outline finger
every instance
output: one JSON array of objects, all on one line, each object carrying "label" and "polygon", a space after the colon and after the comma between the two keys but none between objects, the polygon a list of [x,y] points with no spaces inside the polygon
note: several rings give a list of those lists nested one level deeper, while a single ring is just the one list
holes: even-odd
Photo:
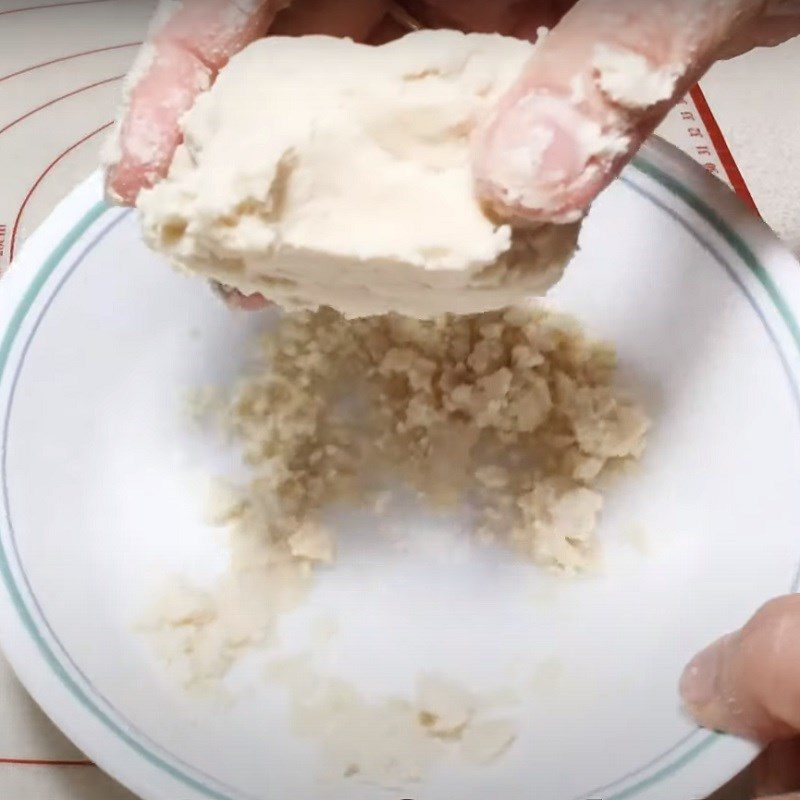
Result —
[{"label": "finger", "polygon": [[722,47],[719,57],[724,58],[734,57],[757,47],[774,47],[800,34],[800,0],[771,0],[762,16],[751,25],[744,28]]},{"label": "finger", "polygon": [[263,295],[259,294],[246,295],[238,290],[228,286],[215,282],[211,283],[212,288],[222,299],[225,304],[230,308],[235,310],[254,311],[260,310],[272,304]]},{"label": "finger", "polygon": [[133,205],[140,190],[151,185],[165,174],[181,139],[178,124],[180,118],[193,104],[198,94],[208,88],[219,70],[232,55],[265,31],[277,8],[275,2],[238,3],[233,0],[189,0],[177,4],[165,0],[151,32],[150,42],[142,50],[130,74],[126,88],[122,118],[118,125],[112,148],[107,152],[106,176],[107,194],[113,202]]},{"label": "finger", "polygon": [[124,96],[122,116],[104,153],[106,172],[106,193],[111,202],[132,206],[142,188],[149,187],[165,174],[181,138],[178,126],[179,117],[191,107],[198,93],[208,88],[212,79],[212,72],[192,54],[167,42],[143,50],[132,71]]},{"label": "finger", "polygon": [[795,792],[800,790],[800,739],[794,739],[774,743],[763,752],[753,764],[751,770],[756,790],[752,793],[754,797],[779,796],[789,792]]},{"label": "finger", "polygon": [[765,0],[653,0],[580,0],[539,46],[523,74],[502,101],[475,144],[475,172],[479,193],[501,213],[558,221],[577,218],[601,190],[608,185],[670,108],[711,64],[715,54],[734,29],[752,21],[763,6]]},{"label": "finger", "polygon": [[176,11],[169,16],[156,34],[155,39],[173,43],[191,52],[214,72],[222,68],[230,58],[259,36],[264,34],[277,13],[288,5],[291,0],[249,0],[245,2],[238,0],[183,0]]},{"label": "finger", "polygon": [[681,679],[681,693],[687,709],[701,725],[765,742],[788,738],[800,731],[800,595],[790,595],[767,603],[740,631],[724,637],[699,654],[687,667]]},{"label": "finger", "polygon": [[320,34],[352,38],[358,41],[364,41],[378,25],[384,17],[390,4],[389,0],[298,0],[277,16],[271,30],[274,35],[297,35]]}]

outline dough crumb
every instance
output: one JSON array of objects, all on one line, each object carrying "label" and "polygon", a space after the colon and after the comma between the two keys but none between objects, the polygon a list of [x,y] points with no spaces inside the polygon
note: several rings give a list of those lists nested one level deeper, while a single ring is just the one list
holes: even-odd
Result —
[{"label": "dough crumb", "polygon": [[639,554],[645,556],[650,554],[652,550],[652,546],[651,537],[647,528],[643,525],[639,523],[634,523],[629,526],[624,535],[624,540]]},{"label": "dough crumb", "polygon": [[217,478],[210,481],[206,498],[206,507],[204,517],[207,523],[214,526],[222,526],[240,516],[244,509],[247,501],[246,494],[238,487],[226,480]]},{"label": "dough crumb", "polygon": [[417,709],[419,723],[433,735],[441,737],[450,737],[457,736],[463,731],[474,715],[476,701],[471,695],[452,682],[439,676],[424,675],[419,678],[417,688]]},{"label": "dough crumb", "polygon": [[472,763],[483,765],[490,763],[500,757],[513,743],[517,736],[517,728],[510,720],[488,720],[476,725],[472,726],[465,731],[461,744],[461,752],[464,759]]},{"label": "dough crumb", "polygon": [[289,536],[287,541],[292,556],[297,559],[304,559],[311,562],[329,564],[333,562],[335,550],[334,541],[330,530],[321,524],[306,520],[301,523],[295,532]]},{"label": "dough crumb", "polygon": [[224,407],[224,399],[219,389],[212,386],[206,386],[188,392],[185,398],[185,410],[189,421],[199,424],[206,422],[221,412]]},{"label": "dough crumb", "polygon": [[593,62],[596,82],[601,91],[613,101],[624,107],[632,109],[646,109],[665,101],[674,94],[679,80],[688,67],[684,64],[672,64],[662,67],[656,67],[640,54],[632,50],[614,48],[602,43],[595,46]]}]

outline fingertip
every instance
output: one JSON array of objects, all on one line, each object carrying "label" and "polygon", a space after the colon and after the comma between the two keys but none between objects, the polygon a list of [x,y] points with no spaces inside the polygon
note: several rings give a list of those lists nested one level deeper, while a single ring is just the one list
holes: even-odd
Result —
[{"label": "fingertip", "polygon": [[123,113],[112,157],[106,159],[106,196],[114,204],[133,205],[140,191],[150,187],[167,173],[175,152],[182,139],[179,123],[182,115],[190,109],[198,95],[209,88],[219,69],[236,53],[266,30],[282,0],[271,3],[264,1],[245,3],[208,1],[178,5],[173,12],[169,2],[161,3],[161,18],[152,30],[152,40],[143,46],[127,80]]},{"label": "fingertip", "polygon": [[713,701],[719,693],[718,682],[722,667],[722,655],[727,637],[723,637],[697,654],[686,667],[680,679],[679,688],[682,699],[687,708],[693,710],[701,709]]},{"label": "fingertip", "polygon": [[124,157],[120,163],[106,168],[105,195],[107,202],[112,205],[127,206],[134,206],[141,191],[152,187],[167,172],[169,163],[166,159],[146,165]]},{"label": "fingertip", "polygon": [[128,207],[134,206],[141,187],[138,185],[133,185],[120,177],[119,171],[116,166],[111,166],[106,169],[104,185],[104,199],[108,205]]},{"label": "fingertip", "polygon": [[800,688],[796,667],[800,653],[800,595],[788,595],[771,601],[764,605],[740,631],[722,638],[698,654],[689,664],[681,677],[680,690],[687,712],[702,726],[763,742],[769,742],[796,734],[800,727]]},{"label": "fingertip", "polygon": [[483,199],[494,207],[531,220],[557,222],[572,222],[584,215],[593,200],[616,176],[622,165],[640,143],[631,133],[607,128],[587,115],[567,97],[545,91],[534,91],[500,108],[477,142],[474,165],[478,190]]},{"label": "fingertip", "polygon": [[146,46],[145,57],[129,79],[127,105],[115,136],[111,152],[106,158],[106,190],[110,201],[124,205],[133,205],[140,191],[153,186],[155,182],[166,175],[175,152],[182,139],[179,125],[180,117],[192,107],[198,94],[207,89],[211,84],[212,74],[208,67],[191,53],[169,42],[159,42],[158,46]]},{"label": "fingertip", "polygon": [[731,634],[720,639],[697,654],[685,668],[679,682],[679,690],[685,711],[701,726],[719,733],[729,733],[749,738],[758,738],[749,718],[744,716],[734,688],[730,683],[731,660],[735,658],[738,634]]}]

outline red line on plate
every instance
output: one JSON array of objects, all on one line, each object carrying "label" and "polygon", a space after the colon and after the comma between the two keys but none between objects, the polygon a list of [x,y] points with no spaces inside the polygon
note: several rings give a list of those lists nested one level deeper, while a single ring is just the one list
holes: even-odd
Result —
[{"label": "red line on plate", "polygon": [[94,136],[111,127],[115,121],[111,121],[86,135],[58,155],[46,168],[39,176],[29,190],[24,199],[17,214],[12,230],[9,249],[9,261],[13,261],[17,235],[18,235],[20,223],[24,212],[31,198],[39,186],[50,171],[71,152]]},{"label": "red line on plate", "polygon": [[718,154],[727,175],[734,189],[739,196],[755,213],[759,214],[758,208],[741,172],[738,167],[725,138],[713,114],[706,98],[699,85],[695,85],[690,94]]},{"label": "red line on plate", "polygon": [[87,760],[61,760],[39,759],[0,758],[0,765],[35,766],[81,767],[95,767],[94,763]]},{"label": "red line on plate", "polygon": [[139,46],[142,42],[135,42],[120,44],[71,54],[34,65],[0,77],[0,83],[10,79],[33,71],[48,66],[84,56],[121,49]]},{"label": "red line on plate", "polygon": [[20,122],[21,122],[38,112],[61,101],[96,87],[121,80],[125,75],[119,75],[90,84],[79,88],[51,100],[33,109],[9,123],[0,129],[0,136]]},{"label": "red line on plate", "polygon": [[1,15],[53,8],[57,8],[110,2],[113,0],[72,0],[72,2],[48,4],[44,4],[0,11]]}]

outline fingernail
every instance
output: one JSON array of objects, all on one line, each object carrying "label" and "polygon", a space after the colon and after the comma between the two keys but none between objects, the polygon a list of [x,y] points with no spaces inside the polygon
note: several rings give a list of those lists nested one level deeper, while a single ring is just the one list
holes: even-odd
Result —
[{"label": "fingernail", "polygon": [[708,647],[694,657],[684,671],[680,681],[680,692],[684,702],[691,709],[701,709],[714,701],[719,693],[719,678],[722,665],[722,653],[725,642],[725,637]]},{"label": "fingernail", "polygon": [[574,204],[580,205],[587,185],[626,148],[626,139],[604,133],[600,124],[588,117],[567,98],[545,94],[528,94],[501,112],[487,134],[483,151],[479,153],[477,169],[479,176],[485,176],[495,194],[507,204],[554,214]]},{"label": "fingernail", "polygon": [[486,172],[498,186],[529,205],[546,204],[548,192],[573,181],[579,176],[582,166],[576,142],[564,117],[575,113],[559,101],[546,97],[529,96],[521,99],[499,117],[488,137],[484,166]]},{"label": "fingernail", "polygon": [[695,713],[712,704],[717,698],[719,694],[720,676],[723,652],[727,637],[722,638],[699,653],[686,667],[680,680],[679,688],[683,700],[690,712]]}]

